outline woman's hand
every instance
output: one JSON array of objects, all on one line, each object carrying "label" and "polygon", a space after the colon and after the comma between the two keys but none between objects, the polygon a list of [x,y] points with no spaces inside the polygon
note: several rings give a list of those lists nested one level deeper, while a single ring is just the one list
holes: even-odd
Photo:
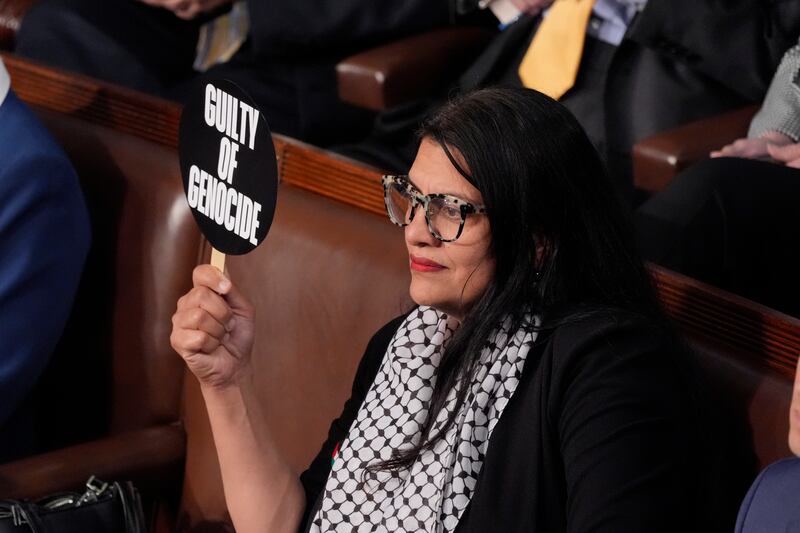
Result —
[{"label": "woman's hand", "polygon": [[167,9],[171,11],[180,18],[186,20],[190,20],[194,18],[199,14],[211,11],[223,5],[231,3],[232,0],[139,0],[144,3],[154,7],[159,7]]},{"label": "woman's hand", "polygon": [[774,132],[768,132],[757,138],[745,138],[739,139],[725,146],[719,150],[713,151],[709,154],[712,158],[721,157],[736,157],[752,159],[764,159],[770,157],[769,146],[783,146],[792,143],[792,139],[782,133]]},{"label": "woman's hand", "polygon": [[222,388],[234,384],[249,371],[249,364],[254,336],[254,311],[252,306],[220,271],[210,265],[200,265],[193,270],[193,289],[178,300],[177,309],[172,319],[173,328],[170,340],[172,346],[185,361],[188,367],[203,385]]}]

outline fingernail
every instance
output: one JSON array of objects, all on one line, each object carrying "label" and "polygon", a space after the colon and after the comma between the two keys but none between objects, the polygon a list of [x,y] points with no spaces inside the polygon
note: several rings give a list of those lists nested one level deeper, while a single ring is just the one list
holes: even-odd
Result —
[{"label": "fingernail", "polygon": [[229,332],[232,331],[233,327],[233,320],[229,320],[225,325],[225,329]]},{"label": "fingernail", "polygon": [[223,343],[227,343],[230,338],[230,334],[228,333],[227,332],[223,338]]},{"label": "fingernail", "polygon": [[219,284],[219,291],[224,292],[231,288],[231,282],[226,278],[224,278]]}]

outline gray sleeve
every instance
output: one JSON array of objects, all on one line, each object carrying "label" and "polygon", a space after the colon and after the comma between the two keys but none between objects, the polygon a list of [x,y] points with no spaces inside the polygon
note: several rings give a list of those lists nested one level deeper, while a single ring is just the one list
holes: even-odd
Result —
[{"label": "gray sleeve", "polygon": [[748,136],[752,138],[758,137],[769,131],[776,131],[784,134],[796,141],[800,141],[800,42],[787,51],[783,57],[770,86],[762,106],[751,123]]}]

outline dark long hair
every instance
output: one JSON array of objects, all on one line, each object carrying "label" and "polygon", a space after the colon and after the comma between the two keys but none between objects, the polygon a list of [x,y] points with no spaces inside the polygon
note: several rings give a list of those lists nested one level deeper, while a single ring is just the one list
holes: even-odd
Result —
[{"label": "dark long hair", "polygon": [[[576,119],[561,104],[534,90],[514,88],[491,88],[474,91],[450,101],[423,123],[419,137],[437,142],[462,174],[480,191],[487,206],[496,271],[485,292],[471,308],[445,349],[419,443],[399,452],[373,469],[399,470],[410,466],[420,453],[432,448],[454,422],[456,409],[442,429],[431,436],[433,423],[454,386],[474,373],[483,345],[507,315],[512,318],[512,330],[535,327],[524,319],[535,314],[545,319],[540,328],[546,329],[614,308],[662,321],[662,315],[647,272],[637,251],[631,222],[616,195],[600,157]],[[468,387],[458,387],[457,405],[463,405]]]}]

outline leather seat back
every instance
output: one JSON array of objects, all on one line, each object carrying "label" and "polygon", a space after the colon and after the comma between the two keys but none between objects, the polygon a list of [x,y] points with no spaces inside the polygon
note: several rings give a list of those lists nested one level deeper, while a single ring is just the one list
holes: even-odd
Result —
[{"label": "leather seat back", "polygon": [[777,460],[791,455],[788,445],[789,415],[793,386],[793,382],[785,375],[766,368],[763,361],[744,356],[736,356],[706,342],[693,344],[711,384],[712,392],[720,402],[725,415],[733,425],[735,433],[742,439],[747,452],[752,454],[753,465],[739,465],[745,467],[753,466],[754,473]]},{"label": "leather seat back", "polygon": [[191,287],[191,272],[198,259],[200,236],[185,201],[176,152],[152,142],[62,114],[38,110],[38,114],[72,160],[81,182],[91,219],[92,245],[70,321],[42,384],[38,400],[47,415],[41,420],[48,447],[81,441],[111,432],[115,433],[178,420],[183,365],[170,346],[171,318],[177,299]]}]

